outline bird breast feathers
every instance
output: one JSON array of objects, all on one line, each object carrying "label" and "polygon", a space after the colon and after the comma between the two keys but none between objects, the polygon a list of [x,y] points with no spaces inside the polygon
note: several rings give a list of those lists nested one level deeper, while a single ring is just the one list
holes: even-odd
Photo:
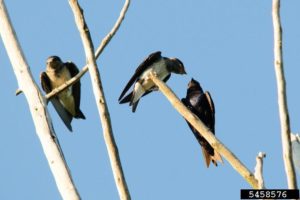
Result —
[{"label": "bird breast feathers", "polygon": [[150,72],[152,72],[161,80],[165,79],[168,76],[169,72],[167,71],[166,64],[164,60],[160,60],[160,61],[153,64],[154,65],[149,66],[147,70],[141,75],[140,80],[143,80],[143,82],[140,82],[145,90],[147,90],[153,87],[154,83],[149,79]]},{"label": "bird breast feathers", "polygon": [[67,81],[72,78],[70,73],[65,66],[58,74],[54,74],[56,73],[53,71],[48,71],[47,69],[47,74],[50,80],[51,80],[51,84],[52,88],[54,88],[58,87],[63,84]]},{"label": "bird breast feathers", "polygon": [[169,73],[166,68],[166,65],[164,60],[160,60],[160,61],[153,64],[154,65],[149,66],[147,70],[146,69],[137,81],[134,86],[134,97],[132,101],[133,103],[137,101],[145,92],[149,90],[155,86],[153,82],[149,77],[149,76],[151,73],[152,72],[161,80],[165,79],[168,75]]},{"label": "bird breast feathers", "polygon": [[189,100],[191,105],[196,106],[199,104],[201,94],[200,96],[200,94],[198,95],[193,95]]}]

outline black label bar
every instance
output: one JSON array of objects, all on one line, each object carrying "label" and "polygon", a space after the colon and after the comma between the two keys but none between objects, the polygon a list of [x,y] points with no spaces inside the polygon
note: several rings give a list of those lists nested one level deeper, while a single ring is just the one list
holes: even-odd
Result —
[{"label": "black label bar", "polygon": [[285,189],[287,190],[279,189],[267,189],[257,190],[249,189],[251,190],[245,189],[241,189],[241,199],[299,199],[299,190],[295,190]]}]

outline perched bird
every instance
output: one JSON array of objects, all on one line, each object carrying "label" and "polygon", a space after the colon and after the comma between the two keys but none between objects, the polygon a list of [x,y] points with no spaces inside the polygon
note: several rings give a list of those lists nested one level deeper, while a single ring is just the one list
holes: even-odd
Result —
[{"label": "perched bird", "polygon": [[[215,111],[214,104],[209,92],[207,91],[204,93],[199,83],[195,79],[191,79],[190,83],[189,81],[186,97],[181,100],[184,105],[192,112],[210,129],[212,133],[215,133]],[[188,122],[187,122],[189,126],[202,148],[203,155],[205,160],[206,166],[209,167],[211,161],[217,167],[217,161],[223,162],[221,157],[218,152],[214,151],[211,145],[203,137],[199,135],[197,130]]]},{"label": "perched bird", "polygon": [[[120,95],[119,100],[119,104],[128,103],[129,101],[129,105],[132,106],[132,112],[135,112],[139,101],[141,97],[146,95],[158,89],[150,78],[148,77],[151,72],[155,73],[159,79],[165,82],[170,78],[172,72],[178,74],[186,74],[183,63],[177,58],[172,58],[162,57],[160,50],[151,54],[140,64]],[[134,84],[133,91],[128,94],[125,98],[124,96],[133,84]]]},{"label": "perched bird", "polygon": [[[54,107],[65,124],[70,131],[72,130],[71,122],[73,118],[78,118],[85,119],[84,115],[80,109],[80,81],[78,81],[66,89],[50,99]],[[42,88],[46,93],[50,93],[53,89],[61,85],[79,73],[79,71],[75,64],[71,62],[65,62],[67,63],[62,62],[58,56],[50,56],[47,60],[46,72],[42,72],[40,76]]]}]

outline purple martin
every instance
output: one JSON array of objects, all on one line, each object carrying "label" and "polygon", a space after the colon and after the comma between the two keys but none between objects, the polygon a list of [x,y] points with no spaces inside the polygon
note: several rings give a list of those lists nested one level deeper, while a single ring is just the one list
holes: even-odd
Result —
[{"label": "purple martin", "polygon": [[[135,112],[139,101],[141,97],[146,95],[158,89],[152,81],[148,77],[151,72],[154,72],[161,81],[162,79],[165,83],[170,77],[172,72],[178,74],[186,74],[185,69],[183,64],[180,60],[176,58],[172,58],[162,57],[160,50],[151,54],[140,64],[122,92],[118,100],[120,104],[127,103],[129,102],[129,105],[132,106],[132,112]],[[128,95],[124,97],[126,93],[133,84],[133,91],[128,94]]]},{"label": "purple martin", "polygon": [[[69,130],[72,131],[71,122],[73,118],[78,118],[85,119],[84,115],[80,109],[80,81],[77,82],[67,88],[56,96],[51,98],[50,100],[59,115]],[[70,62],[62,62],[58,56],[50,56],[47,60],[46,72],[42,72],[40,76],[42,88],[46,93],[50,93],[54,88],[58,87],[79,73],[79,71],[77,67],[74,63]]]},{"label": "purple martin", "polygon": [[[186,97],[181,100],[184,105],[192,112],[209,128],[212,133],[215,133],[215,109],[213,101],[208,91],[204,92],[203,91],[199,83],[195,79],[191,79],[190,83],[189,81]],[[221,155],[213,149],[211,145],[207,141],[205,138],[199,135],[197,130],[188,122],[187,122],[194,135],[201,146],[206,165],[208,168],[211,161],[216,167],[218,161],[223,163]]]}]

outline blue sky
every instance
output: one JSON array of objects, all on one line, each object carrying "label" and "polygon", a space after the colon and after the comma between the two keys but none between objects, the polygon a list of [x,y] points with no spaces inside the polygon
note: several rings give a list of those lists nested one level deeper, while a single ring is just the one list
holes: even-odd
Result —
[{"label": "blue sky", "polygon": [[[273,63],[273,31],[271,13],[271,1],[251,0],[239,1],[235,0],[219,1],[204,0],[198,1],[151,0],[153,1],[132,1],[125,19],[120,29],[103,53],[97,60],[110,113],[115,137],[119,150],[125,175],[132,198],[145,200],[160,199],[239,199],[240,188],[251,188],[230,165],[226,160],[222,166],[206,168],[200,147],[184,120],[173,108],[161,93],[157,92],[143,98],[134,114],[127,105],[119,105],[117,100],[123,88],[141,61],[154,51],[161,50],[163,55],[169,57],[177,57],[184,63],[188,76],[173,75],[167,83],[180,98],[185,96],[187,84],[192,77],[200,82],[205,90],[210,90],[216,109],[216,135],[252,172],[255,165],[255,158],[259,151],[266,151],[267,157],[264,162],[265,183],[268,188],[287,188],[282,158],[275,75]],[[18,85],[2,42],[0,46],[0,66],[1,114],[0,167],[0,199],[17,199],[46,200],[61,199],[35,131],[28,105],[24,95],[14,96]],[[45,69],[45,61],[49,55],[59,55],[64,61],[71,60],[81,69],[85,64],[85,55],[77,28],[68,1],[51,0],[43,1],[23,1],[11,0],[6,2],[7,8],[34,78],[39,86],[39,73]],[[81,80],[82,89],[81,108],[87,118],[86,120],[74,120],[72,124],[74,132],[70,133],[63,124],[51,105],[48,106],[57,135],[70,168],[76,185],[83,199],[118,199],[105,144],[103,140],[102,130],[88,73]],[[300,0],[282,1],[281,15],[283,28],[283,42],[285,73],[287,81],[288,103],[292,132],[300,132],[300,105],[299,84],[300,62]],[[123,5],[123,1],[80,1],[96,48],[102,39],[114,24]]]}]

